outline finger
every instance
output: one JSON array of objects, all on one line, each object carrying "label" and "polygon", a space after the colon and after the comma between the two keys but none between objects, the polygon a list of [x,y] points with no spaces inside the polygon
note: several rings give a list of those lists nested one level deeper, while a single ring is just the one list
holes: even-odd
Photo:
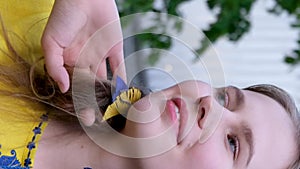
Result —
[{"label": "finger", "polygon": [[69,79],[69,75],[67,71],[64,67],[57,67],[55,72],[54,72],[52,76],[56,78],[56,82],[61,92],[64,93],[68,91],[70,84]]},{"label": "finger", "polygon": [[112,72],[114,76],[118,76],[122,78],[126,83],[127,79],[126,74],[126,69],[125,65],[124,58],[123,50],[118,50],[118,52],[114,52],[110,53],[109,60],[110,65]]},{"label": "finger", "polygon": [[79,115],[81,120],[84,125],[88,127],[93,125],[96,119],[95,112],[95,110],[91,108],[87,108],[85,109],[80,111]]},{"label": "finger", "polygon": [[64,65],[64,62],[62,54],[63,54],[63,48],[58,45],[53,39],[48,36],[49,37],[43,37],[42,40],[42,46],[44,51],[46,68],[48,73],[58,85],[61,92],[65,93],[69,88],[69,76],[67,71],[63,65]]},{"label": "finger", "polygon": [[101,79],[107,79],[107,68],[105,60],[103,61],[98,65],[92,65],[91,68],[92,71],[95,72],[96,76]]}]

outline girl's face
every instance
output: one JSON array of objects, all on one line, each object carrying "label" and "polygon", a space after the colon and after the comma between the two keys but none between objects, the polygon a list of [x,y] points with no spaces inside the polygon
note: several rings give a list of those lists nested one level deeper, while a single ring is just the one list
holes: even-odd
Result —
[{"label": "girl's face", "polygon": [[[138,112],[142,113],[147,118],[140,120],[128,120],[122,133],[131,137],[140,138],[150,138],[161,134],[168,130],[171,134],[168,135],[167,142],[175,142],[174,147],[170,150],[148,158],[141,159],[139,166],[145,169],[230,169],[236,168],[239,169],[247,168],[252,169],[263,169],[268,168],[277,169],[286,167],[296,154],[295,149],[296,145],[293,137],[295,132],[290,119],[285,110],[274,100],[266,96],[254,92],[241,90],[234,87],[228,87],[220,89],[211,89],[209,85],[205,83],[197,81],[187,81],[160,92],[150,94],[134,104],[129,110],[128,119],[132,117]],[[209,119],[213,119],[217,119],[207,128],[205,122]]]}]

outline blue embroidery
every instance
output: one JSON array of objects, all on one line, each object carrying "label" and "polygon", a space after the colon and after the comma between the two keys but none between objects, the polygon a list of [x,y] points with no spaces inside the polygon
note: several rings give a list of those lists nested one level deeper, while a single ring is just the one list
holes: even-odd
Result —
[{"label": "blue embroidery", "polygon": [[[27,155],[27,157],[24,161],[24,167],[22,167],[20,162],[17,158],[16,151],[14,150],[11,151],[11,156],[5,156],[0,153],[0,169],[30,169],[30,164],[32,164],[31,159],[31,153],[32,149],[36,148],[35,144],[36,138],[39,133],[40,135],[42,130],[41,128],[44,122],[48,120],[48,116],[45,114],[41,116],[41,121],[37,127],[36,127],[32,130],[34,134],[31,141],[27,144],[27,147],[29,151]],[[2,147],[1,143],[0,145],[0,149]]]},{"label": "blue embroidery", "polygon": [[33,131],[35,134],[41,134],[41,128],[39,127],[35,127]]},{"label": "blue embroidery", "polygon": [[[11,150],[11,156],[6,156],[1,154],[1,151],[0,154],[0,169],[31,169],[30,164],[32,164],[31,159],[31,153],[32,149],[36,148],[35,143],[36,138],[38,134],[41,134],[41,128],[44,122],[48,120],[48,116],[45,114],[41,116],[41,121],[38,126],[33,129],[34,136],[33,136],[31,141],[27,144],[27,147],[29,151],[27,155],[27,157],[24,162],[24,167],[22,167],[20,162],[17,158],[17,154],[15,150]],[[84,167],[84,169],[93,169],[89,167],[88,167]],[[2,146],[0,143],[0,148],[1,150]]]},{"label": "blue embroidery", "polygon": [[21,167],[21,165],[19,161],[18,159],[17,161],[16,154],[15,150],[12,150],[11,152],[11,156],[7,156],[1,155],[1,151],[0,154],[0,168],[3,169],[29,169],[29,167]]},{"label": "blue embroidery", "polygon": [[24,162],[24,166],[27,167],[29,167],[31,163],[32,164],[30,156],[31,156],[31,153],[32,149],[36,148],[35,143],[35,142],[37,135],[41,134],[41,126],[42,126],[44,122],[48,120],[48,115],[46,114],[44,114],[40,117],[41,121],[37,127],[36,127],[32,130],[34,134],[34,136],[32,138],[31,143],[30,141],[27,145],[27,147],[29,151],[27,155],[27,157]]}]

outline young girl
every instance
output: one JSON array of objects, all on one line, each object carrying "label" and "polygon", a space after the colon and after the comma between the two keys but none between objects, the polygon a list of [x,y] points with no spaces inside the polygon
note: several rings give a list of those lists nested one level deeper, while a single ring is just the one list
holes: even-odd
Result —
[{"label": "young girl", "polygon": [[[1,35],[0,94],[0,168],[25,169],[29,168],[42,169],[55,168],[72,169],[77,168],[110,169],[136,169],[181,169],[185,168],[216,169],[246,168],[255,169],[266,168],[279,169],[283,168],[294,169],[299,169],[299,145],[300,121],[298,112],[291,98],[283,91],[275,86],[267,85],[252,86],[242,90],[231,86],[217,89],[213,89],[207,84],[200,81],[186,81],[164,90],[149,94],[136,88],[119,87],[120,81],[113,87],[109,81],[84,81],[79,79],[87,79],[87,76],[78,76],[79,80],[71,84],[83,90],[70,91],[62,94],[44,69],[39,41],[44,23],[38,21],[35,25],[30,22],[32,18],[11,16],[2,13]],[[82,86],[95,86],[95,98],[99,112],[95,109],[89,110],[89,99]],[[72,78],[72,67],[69,71]],[[17,4],[13,9],[19,9]],[[108,127],[106,121],[113,129]]]}]

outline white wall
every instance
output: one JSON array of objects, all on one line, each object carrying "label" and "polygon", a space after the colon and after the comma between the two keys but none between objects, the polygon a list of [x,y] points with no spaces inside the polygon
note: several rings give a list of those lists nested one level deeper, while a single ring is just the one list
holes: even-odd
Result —
[{"label": "white wall", "polygon": [[[252,84],[263,83],[267,83],[274,84],[288,91],[295,99],[299,108],[300,98],[300,94],[299,90],[300,84],[300,72],[298,68],[291,72],[292,68],[283,62],[284,55],[292,51],[292,49],[296,48],[296,40],[298,36],[297,32],[291,29],[289,25],[292,21],[292,18],[286,15],[276,16],[267,12],[267,11],[272,5],[273,1],[269,0],[257,0],[251,13],[252,26],[251,31],[247,34],[237,43],[228,42],[225,38],[219,41],[214,46],[223,65],[226,83],[235,85],[241,87],[245,87]],[[185,4],[180,8],[183,13],[185,18],[192,23],[201,28],[206,28],[210,22],[214,21],[214,18],[211,12],[207,10],[205,1],[201,0],[195,0]]]}]

